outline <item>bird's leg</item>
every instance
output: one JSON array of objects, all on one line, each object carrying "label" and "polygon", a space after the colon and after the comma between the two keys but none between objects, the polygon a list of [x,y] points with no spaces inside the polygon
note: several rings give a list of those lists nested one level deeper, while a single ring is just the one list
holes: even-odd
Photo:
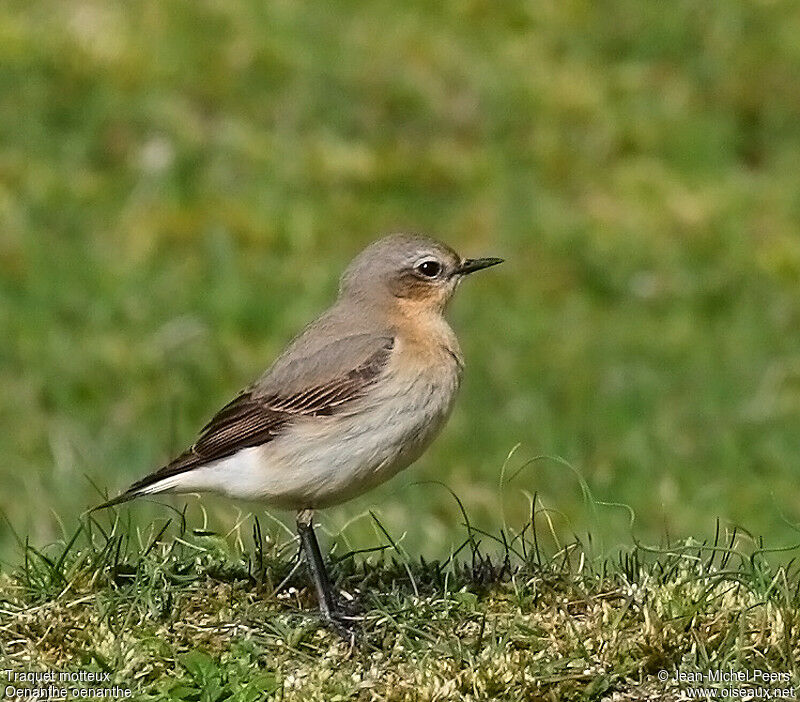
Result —
[{"label": "bird's leg", "polygon": [[315,587],[317,592],[320,611],[323,618],[330,623],[338,623],[337,617],[338,612],[331,583],[327,573],[313,527],[313,510],[307,509],[297,512],[297,529]]}]

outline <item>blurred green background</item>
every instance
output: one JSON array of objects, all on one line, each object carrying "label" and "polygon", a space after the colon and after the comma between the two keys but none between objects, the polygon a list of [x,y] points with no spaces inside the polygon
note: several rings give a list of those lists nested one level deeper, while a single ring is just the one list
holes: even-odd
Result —
[{"label": "blurred green background", "polygon": [[[365,512],[370,507],[411,552],[440,556],[463,537],[457,505],[445,488],[416,481],[441,480],[458,494],[476,525],[492,530],[525,517],[528,493],[538,492],[560,534],[589,531],[608,546],[631,541],[626,510],[585,504],[578,473],[599,501],[625,503],[637,514],[632,533],[643,540],[713,534],[715,518],[743,526],[777,546],[798,540],[800,456],[800,6],[795,2],[485,1],[304,3],[283,0],[9,0],[0,7],[0,505],[0,556],[13,558],[13,530],[39,544],[61,537],[99,497],[91,481],[112,494],[182,449],[217,408],[260,373],[293,334],[332,300],[340,271],[358,250],[382,232],[404,230],[429,232],[468,255],[501,255],[508,263],[464,284],[450,314],[467,356],[467,376],[452,420],[424,459],[381,489],[322,517],[332,533],[355,518],[345,532],[355,546],[381,542]],[[210,526],[227,530],[255,505],[188,498],[192,525],[201,526],[205,504]],[[563,457],[575,471],[552,459],[533,462],[502,492],[500,469],[517,443],[508,471],[541,454]],[[165,507],[144,503],[125,508],[140,525],[172,515]]]}]

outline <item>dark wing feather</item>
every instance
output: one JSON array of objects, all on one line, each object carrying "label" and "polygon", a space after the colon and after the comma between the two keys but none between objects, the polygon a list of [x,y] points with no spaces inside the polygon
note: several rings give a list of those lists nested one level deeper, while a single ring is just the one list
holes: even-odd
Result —
[{"label": "dark wing feather", "polygon": [[222,408],[203,429],[194,445],[167,465],[136,482],[121,496],[99,507],[104,507],[133,498],[142,489],[163,479],[229,456],[245,448],[264,444],[274,439],[294,418],[330,415],[349,403],[363,396],[381,373],[394,346],[394,340],[390,338],[364,362],[349,372],[299,392],[284,396],[278,393],[260,395],[255,389],[248,389]]}]

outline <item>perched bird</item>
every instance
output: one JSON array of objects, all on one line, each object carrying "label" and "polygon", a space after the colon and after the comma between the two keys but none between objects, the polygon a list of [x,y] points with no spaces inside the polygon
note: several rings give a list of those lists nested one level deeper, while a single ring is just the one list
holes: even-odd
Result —
[{"label": "perched bird", "polygon": [[144,495],[209,491],[297,511],[297,528],[318,596],[321,615],[335,625],[339,611],[312,526],[313,510],[339,504],[385,481],[417,459],[438,433],[450,413],[463,371],[463,357],[455,335],[442,314],[464,276],[502,262],[499,258],[463,259],[448,246],[427,237],[397,234],[377,240],[358,255],[342,275],[337,301],[293,340],[269,369],[212,418],[191,447],[165,466],[135,482],[124,493],[96,509],[116,504]]}]

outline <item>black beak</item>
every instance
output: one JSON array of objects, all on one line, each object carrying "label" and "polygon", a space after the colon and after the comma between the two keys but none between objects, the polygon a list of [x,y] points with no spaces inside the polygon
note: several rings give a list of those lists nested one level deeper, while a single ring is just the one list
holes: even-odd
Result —
[{"label": "black beak", "polygon": [[465,259],[461,264],[456,272],[462,275],[466,275],[474,272],[480,270],[503,263],[503,258],[488,257],[487,258],[469,259]]}]

